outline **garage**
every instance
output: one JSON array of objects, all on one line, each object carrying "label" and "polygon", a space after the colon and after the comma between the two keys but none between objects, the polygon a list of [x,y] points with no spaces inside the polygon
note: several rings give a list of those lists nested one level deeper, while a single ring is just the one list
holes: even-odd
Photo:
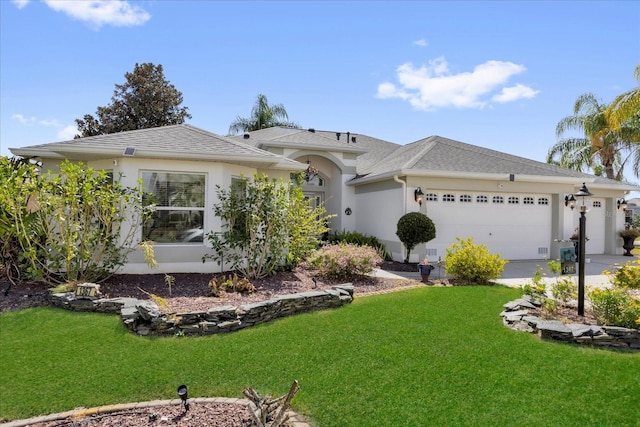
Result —
[{"label": "garage", "polygon": [[425,194],[426,213],[436,224],[436,239],[426,243],[427,256],[436,259],[446,254],[446,248],[456,241],[456,237],[465,238],[472,237],[475,244],[485,244],[492,253],[498,254],[505,259],[543,259],[549,257],[551,237],[551,216],[550,195],[546,194],[489,193],[451,192]]}]

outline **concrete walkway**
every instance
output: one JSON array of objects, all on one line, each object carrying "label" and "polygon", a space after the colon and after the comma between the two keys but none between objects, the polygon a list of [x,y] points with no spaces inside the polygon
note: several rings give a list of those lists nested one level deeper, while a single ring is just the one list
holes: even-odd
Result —
[{"label": "concrete walkway", "polygon": [[[495,282],[506,286],[519,287],[531,282],[531,279],[537,270],[541,269],[541,272],[546,282],[551,282],[555,279],[555,275],[550,272],[547,264],[547,260],[540,259],[538,260],[519,260],[509,261],[506,265],[500,279],[495,280]],[[620,255],[587,255],[585,266],[585,286],[610,286],[610,281],[608,277],[602,273],[605,271],[612,271],[624,264],[633,263],[638,262],[639,256],[628,257]],[[417,280],[421,280],[419,272],[392,272],[378,271],[375,275],[389,277],[403,277]],[[443,267],[440,268],[436,267],[431,273],[430,278],[436,280],[442,278],[447,278]],[[566,277],[574,277],[576,282],[578,281],[578,274],[565,276]]]}]

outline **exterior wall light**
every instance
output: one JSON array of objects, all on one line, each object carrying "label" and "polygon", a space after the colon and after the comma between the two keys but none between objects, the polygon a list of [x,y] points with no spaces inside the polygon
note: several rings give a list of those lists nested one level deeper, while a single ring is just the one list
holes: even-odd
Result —
[{"label": "exterior wall light", "polygon": [[573,194],[571,194],[566,196],[565,197],[565,206],[571,206],[569,207],[573,210],[574,209],[576,200]]},{"label": "exterior wall light", "polygon": [[189,409],[188,394],[188,390],[186,385],[180,385],[177,390],[179,396],[182,402],[182,405],[186,413]]},{"label": "exterior wall light", "polygon": [[417,187],[414,192],[414,197],[415,201],[419,203],[420,207],[422,205],[423,199],[424,194],[421,188],[422,187]]},{"label": "exterior wall light", "polygon": [[623,198],[617,200],[617,208],[618,210],[622,209],[624,211],[627,207],[627,203],[625,199]]}]

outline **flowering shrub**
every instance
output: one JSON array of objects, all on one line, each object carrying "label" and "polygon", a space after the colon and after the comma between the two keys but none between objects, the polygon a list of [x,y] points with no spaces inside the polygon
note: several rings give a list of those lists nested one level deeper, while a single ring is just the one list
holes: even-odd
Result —
[{"label": "flowering shrub", "polygon": [[591,302],[593,313],[600,324],[611,325],[640,329],[640,300],[631,296],[627,290],[618,287],[603,289],[595,289],[588,294],[588,297]]},{"label": "flowering shrub", "polygon": [[612,283],[617,286],[624,287],[622,288],[640,289],[640,260],[637,260],[633,265],[627,264],[620,267],[615,273],[612,278]]},{"label": "flowering shrub", "polygon": [[367,246],[360,246],[352,244],[337,244],[324,246],[311,255],[308,261],[310,267],[318,269],[320,274],[325,277],[339,279],[346,279],[370,273],[383,261],[374,248]]},{"label": "flowering shrub", "polygon": [[467,282],[478,284],[485,284],[490,280],[500,277],[507,262],[506,260],[502,260],[499,255],[490,253],[486,245],[478,245],[474,244],[472,238],[464,239],[457,238],[457,242],[453,244],[446,249],[446,254],[444,259],[446,272],[454,278]]}]

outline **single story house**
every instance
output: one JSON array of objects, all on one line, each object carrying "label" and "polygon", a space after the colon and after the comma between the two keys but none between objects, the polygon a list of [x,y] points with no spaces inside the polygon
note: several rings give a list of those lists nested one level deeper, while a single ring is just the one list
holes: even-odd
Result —
[{"label": "single story house", "polygon": [[[486,244],[491,252],[510,260],[559,258],[559,247],[569,245],[568,240],[578,227],[579,211],[565,206],[565,197],[577,192],[585,184],[593,195],[583,200],[587,207],[587,254],[623,254],[622,241],[617,232],[624,228],[625,212],[617,208],[618,201],[631,191],[640,190],[636,186],[566,169],[438,136],[433,136],[402,145],[355,133],[274,127],[231,137],[222,136],[185,124],[69,140],[11,149],[13,155],[38,158],[46,169],[54,170],[62,159],[85,162],[90,167],[109,170],[125,185],[134,187],[140,178],[146,189],[155,194],[158,208],[153,223],[141,231],[140,239],[154,239],[157,260],[163,272],[218,272],[221,268],[214,262],[201,263],[202,254],[211,253],[202,234],[221,229],[220,219],[214,216],[212,207],[217,201],[216,184],[228,189],[239,177],[263,172],[273,178],[289,179],[292,172],[308,171],[302,189],[315,204],[324,203],[328,213],[336,215],[329,224],[333,231],[356,231],[377,237],[398,261],[404,259],[406,251],[395,233],[398,219],[407,212],[420,211],[429,216],[436,225],[436,238],[414,249],[411,258],[414,262],[426,256],[433,262],[445,256],[446,248],[458,238],[472,237],[475,243]],[[135,251],[121,273],[149,273],[141,252]]]}]

